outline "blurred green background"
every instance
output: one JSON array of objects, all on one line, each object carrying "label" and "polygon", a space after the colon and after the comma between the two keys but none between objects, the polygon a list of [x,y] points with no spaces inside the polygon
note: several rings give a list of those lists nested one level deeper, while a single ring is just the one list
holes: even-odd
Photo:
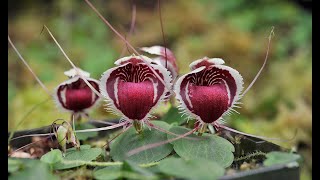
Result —
[{"label": "blurred green background", "polygon": [[[301,180],[311,179],[312,162],[311,139],[312,129],[311,125],[312,89],[311,73],[312,57],[312,14],[293,1],[281,0],[258,1],[242,0],[195,0],[191,1],[177,0],[173,1],[163,0],[161,4],[162,14],[166,44],[176,55],[181,74],[189,72],[188,66],[192,61],[206,56],[223,58],[227,65],[237,69],[244,78],[244,87],[248,86],[263,63],[267,48],[267,41],[272,25],[275,29],[268,62],[257,82],[241,101],[241,108],[236,110],[241,113],[226,117],[230,126],[244,132],[268,137],[291,138],[297,128],[298,134],[293,141],[279,144],[285,147],[295,149],[304,156],[304,162],[301,174]],[[120,57],[124,44],[97,16],[84,1],[69,1],[58,0],[54,1],[9,1],[8,31],[11,38],[20,52],[47,87],[52,90],[60,83],[68,79],[63,73],[71,67],[45,30],[41,33],[43,25],[47,25],[66,52],[76,65],[91,73],[91,77],[99,79],[102,73],[113,66],[114,61]],[[36,105],[44,101],[49,97],[18,58],[12,48],[8,45],[8,104],[9,110],[8,129],[29,129],[48,125],[57,118],[70,119],[70,114],[60,112],[51,99],[40,105],[37,109],[27,116],[21,126],[17,127],[18,122]],[[158,1],[138,0],[134,1],[124,0],[110,0],[108,1],[91,1],[98,9],[114,26],[121,34],[125,35],[134,47],[138,47],[164,44],[162,36],[157,5]],[[96,119],[115,118],[104,110],[102,106],[93,111],[91,116]],[[133,33],[128,36],[131,20],[133,1],[137,8],[136,25]],[[126,55],[131,54],[126,51]]]}]

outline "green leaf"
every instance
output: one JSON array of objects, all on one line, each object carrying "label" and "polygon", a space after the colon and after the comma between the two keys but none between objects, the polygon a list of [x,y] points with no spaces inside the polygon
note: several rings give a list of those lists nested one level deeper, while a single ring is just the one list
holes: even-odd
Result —
[{"label": "green leaf", "polygon": [[67,163],[65,162],[72,161],[90,161],[94,160],[102,153],[102,149],[100,148],[89,148],[91,149],[81,148],[84,146],[81,146],[79,151],[77,150],[71,150],[67,151],[65,156],[62,161],[63,162],[59,162],[53,165],[53,168],[57,170],[66,169],[77,167],[86,164],[84,163]]},{"label": "green leaf", "polygon": [[154,176],[154,173],[151,172],[145,168],[143,168],[139,167],[139,165],[131,161],[127,160],[128,161],[124,161],[124,163],[122,167],[122,169],[123,171],[136,172],[145,176]]},{"label": "green leaf", "polygon": [[17,159],[8,158],[8,172],[11,173],[15,172],[22,168],[23,166],[23,162],[22,162]]},{"label": "green leaf", "polygon": [[[76,135],[79,141],[80,140],[85,140],[89,138],[98,136],[98,132],[85,132],[83,133],[77,133]],[[96,128],[96,127],[90,124],[84,123],[86,124],[77,124],[75,125],[75,129],[78,130],[91,129]]]},{"label": "green leaf", "polygon": [[179,125],[180,125],[186,121],[186,118],[182,117],[182,116],[181,112],[180,114],[178,108],[172,106],[166,114],[162,117],[161,121],[168,122],[166,123],[171,124],[175,123]]},{"label": "green leaf", "polygon": [[119,179],[121,176],[121,167],[120,165],[118,166],[111,166],[100,169],[93,171],[93,175],[95,179],[102,180],[108,180]]},{"label": "green leaf", "polygon": [[[50,172],[50,167],[46,164],[38,160],[35,160],[30,163],[26,161],[21,161],[23,162],[27,162],[28,165],[26,167],[22,170],[12,174],[13,175],[9,176],[9,180],[30,180],[39,179],[53,180],[57,180],[58,178],[57,176],[53,175],[51,171]],[[29,165],[32,164],[31,168]]]},{"label": "green leaf", "polygon": [[54,164],[62,161],[62,154],[60,150],[58,149],[54,149],[42,156],[40,160],[43,162],[50,164]]},{"label": "green leaf", "polygon": [[[82,145],[80,146],[80,150],[84,150],[92,148],[91,147],[91,145],[85,144],[87,145]],[[67,148],[66,152],[72,151],[76,151],[77,150],[76,147],[73,147],[68,149]]]},{"label": "green leaf", "polygon": [[155,179],[152,177],[144,176],[139,174],[135,172],[121,170],[121,166],[110,166],[108,167],[107,167],[93,171],[93,175],[95,179],[102,180],[111,180],[124,178],[127,179],[134,179],[141,180],[148,179],[146,180]]},{"label": "green leaf", "polygon": [[266,155],[267,159],[263,162],[264,166],[270,166],[278,164],[287,164],[291,162],[297,162],[302,160],[301,156],[298,154],[284,152],[274,151],[272,152],[270,152]]},{"label": "green leaf", "polygon": [[160,171],[166,174],[179,177],[182,178],[190,179],[207,180],[214,180],[224,175],[225,170],[222,166],[217,163],[213,161],[209,161],[204,159],[199,159],[185,160],[181,158],[168,158],[161,161],[158,167]]},{"label": "green leaf", "polygon": [[[233,153],[235,150],[233,145],[227,140],[219,136],[205,133],[201,137],[193,134],[187,137],[199,138],[199,140],[192,140],[184,138],[177,140],[172,142],[175,152],[181,157],[185,159],[198,159],[200,158],[214,161],[224,167],[228,167],[232,164],[234,157]],[[173,127],[169,130],[177,134],[183,134],[191,130],[183,127]],[[176,137],[168,134],[168,139]]]},{"label": "green leaf", "polygon": [[[153,129],[149,130],[148,127],[144,127],[142,134],[137,134],[134,128],[131,128],[126,132],[121,135],[111,144],[110,149],[111,149],[110,154],[113,160],[117,161],[130,160],[138,164],[143,163],[148,163],[157,161],[162,159],[171,153],[172,149],[172,145],[169,143],[158,147],[146,150],[134,155],[127,157],[127,153],[131,150],[150,144],[168,140],[166,134],[157,130]],[[153,124],[162,128],[168,130],[170,126],[167,123],[159,121],[152,121]]]}]

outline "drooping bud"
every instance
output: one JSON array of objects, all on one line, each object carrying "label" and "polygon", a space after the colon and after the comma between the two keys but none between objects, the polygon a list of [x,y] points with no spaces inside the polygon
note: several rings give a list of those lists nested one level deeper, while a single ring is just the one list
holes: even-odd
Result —
[{"label": "drooping bud", "polygon": [[[176,59],[172,51],[167,48],[160,46],[153,46],[149,47],[143,47],[139,49],[150,54],[157,55],[159,56],[152,59],[158,62],[165,67],[170,71],[173,79],[174,79],[177,77],[178,73],[178,68],[176,63]],[[167,68],[166,66],[167,64]]]},{"label": "drooping bud", "polygon": [[59,126],[55,134],[59,145],[60,145],[64,153],[66,152],[67,137],[68,129],[62,125],[60,126]]},{"label": "drooping bud", "polygon": [[74,131],[73,130],[71,126],[68,122],[63,122],[62,124],[58,126],[58,127],[55,131],[55,135],[60,146],[61,146],[64,153],[66,152],[66,145],[70,143],[75,147],[79,150],[80,148],[80,143],[76,136]]}]

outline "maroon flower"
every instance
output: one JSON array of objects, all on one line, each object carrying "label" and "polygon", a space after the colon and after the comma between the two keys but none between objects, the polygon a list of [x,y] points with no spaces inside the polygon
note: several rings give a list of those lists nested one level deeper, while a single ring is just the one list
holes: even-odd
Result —
[{"label": "maroon flower", "polygon": [[[68,76],[70,79],[60,84],[55,90],[54,98],[57,104],[61,109],[71,112],[76,115],[79,115],[87,113],[86,111],[93,107],[97,104],[99,98],[90,88],[79,76],[74,69],[72,69],[63,73]],[[79,71],[93,87],[97,90],[99,90],[99,81],[95,80],[96,79],[89,78],[90,74],[86,72],[79,69]]]},{"label": "maroon flower", "polygon": [[243,80],[239,72],[232,68],[224,65],[224,61],[219,58],[214,58],[210,59],[205,57],[190,64],[191,72],[180,77],[175,84],[174,91],[176,93],[176,97],[180,103],[180,108],[184,110],[185,113],[195,117],[200,125],[212,124],[215,126],[223,122],[222,116],[229,113],[240,98],[240,94],[243,88]]},{"label": "maroon flower", "polygon": [[150,112],[162,101],[169,95],[169,91],[161,81],[156,76],[148,66],[141,58],[150,63],[149,65],[155,70],[166,84],[170,87],[171,85],[171,81],[170,72],[166,70],[163,66],[145,56],[136,56],[123,57],[115,62],[117,66],[104,72],[101,78],[100,89],[101,94],[106,97],[108,104],[108,109],[117,114],[122,116],[122,120],[129,121],[129,122],[138,121],[142,123],[150,118]]},{"label": "maroon flower", "polygon": [[149,47],[143,47],[139,49],[150,54],[157,55],[159,56],[155,58],[153,58],[153,60],[158,62],[165,67],[166,67],[166,59],[167,61],[167,68],[171,73],[173,79],[175,79],[177,77],[178,73],[178,68],[176,64],[176,59],[172,51],[171,51],[167,48],[160,46],[153,46]]}]

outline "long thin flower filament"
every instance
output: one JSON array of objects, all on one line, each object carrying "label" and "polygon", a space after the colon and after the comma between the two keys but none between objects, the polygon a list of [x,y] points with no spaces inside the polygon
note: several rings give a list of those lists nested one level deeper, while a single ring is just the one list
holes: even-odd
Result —
[{"label": "long thin flower filament", "polygon": [[91,132],[101,131],[113,129],[126,125],[128,122],[124,122],[110,126],[99,128],[88,129],[82,130],[77,130],[74,132],[78,133]]},{"label": "long thin flower filament", "polygon": [[9,35],[8,36],[8,40],[10,44],[13,48],[19,57],[20,59],[26,66],[31,73],[40,85],[46,92],[49,96],[51,96],[51,92],[48,89],[37,76],[33,71],[31,68],[19,52],[15,46],[12,42]]},{"label": "long thin flower filament", "polygon": [[171,90],[170,86],[169,88],[168,86],[156,71],[150,66],[149,62],[148,62],[142,57],[140,53],[138,53],[135,49],[121,34],[116,30],[114,28],[99,12],[90,2],[91,1],[85,0],[86,2],[95,12],[109,27],[112,31],[126,43],[142,60],[150,69],[156,76],[163,85],[169,90]]},{"label": "long thin flower filament", "polygon": [[161,7],[160,0],[158,0],[158,10],[159,8],[158,12],[159,10],[160,23],[162,35],[163,40],[164,44],[165,58],[165,63],[166,61],[165,66],[167,68],[168,68],[167,65],[167,60],[168,62],[167,55],[166,44],[164,32],[163,28],[163,24],[161,12]]},{"label": "long thin flower filament", "polygon": [[218,127],[226,130],[240,134],[251,137],[258,138],[265,140],[271,140],[275,141],[286,142],[291,141],[296,137],[297,131],[295,133],[293,137],[289,139],[273,138],[261,136],[254,135],[246,133],[239,131],[236,130],[223,125],[218,125]]},{"label": "long thin flower filament", "polygon": [[49,34],[57,45],[63,54],[71,65],[75,70],[77,73],[84,81],[97,96],[102,97],[104,97],[87,81],[87,80],[79,71],[78,69],[74,64],[69,58],[64,51],[60,45],[50,31],[47,27],[47,26],[44,25],[44,26],[48,32]]},{"label": "long thin flower filament", "polygon": [[26,120],[29,115],[41,105],[49,100],[50,98],[47,99],[35,105],[24,115],[23,116],[21,119],[22,120],[19,120],[17,125],[13,128],[9,136],[8,140],[8,144],[9,144],[14,134],[14,133],[21,124]]},{"label": "long thin flower filament", "polygon": [[244,96],[253,85],[261,73],[264,68],[264,67],[266,64],[268,57],[270,47],[271,43],[272,36],[274,35],[274,27],[272,27],[270,34],[268,38],[268,43],[267,50],[264,62],[262,66],[258,72],[255,77],[247,88],[242,94],[241,96]]},{"label": "long thin flower filament", "polygon": [[129,130],[133,125],[131,123],[129,126],[124,128],[121,132],[116,135],[109,140],[107,142],[103,147],[104,147],[110,144],[111,142],[122,134]]},{"label": "long thin flower filament", "polygon": [[[132,33],[133,31],[135,26],[136,16],[136,7],[134,3],[132,6],[132,16],[130,28],[129,32],[127,36],[128,38]],[[125,46],[124,46],[120,55],[121,58],[124,54],[126,49],[128,49],[127,43],[125,43]]]},{"label": "long thin flower filament", "polygon": [[43,136],[47,136],[54,135],[54,133],[44,133],[40,134],[34,134],[24,135],[17,137],[11,139],[11,141],[18,139],[24,138],[27,137],[32,137]]},{"label": "long thin flower filament", "polygon": [[52,137],[50,136],[48,137],[44,138],[46,139],[41,139],[37,141],[31,143],[23,146],[15,150],[7,156],[9,157],[13,155],[11,154],[13,154],[27,147],[33,145],[31,144],[36,144],[37,143],[45,140],[49,138],[50,137]]},{"label": "long thin flower filament", "polygon": [[[181,135],[173,133],[169,131],[155,125],[148,121],[145,123],[148,123],[146,124],[150,126],[148,127],[150,127],[161,132],[165,132],[164,133],[179,137],[180,135],[181,137]],[[184,137],[182,138],[193,140],[200,140],[197,138]]]}]

